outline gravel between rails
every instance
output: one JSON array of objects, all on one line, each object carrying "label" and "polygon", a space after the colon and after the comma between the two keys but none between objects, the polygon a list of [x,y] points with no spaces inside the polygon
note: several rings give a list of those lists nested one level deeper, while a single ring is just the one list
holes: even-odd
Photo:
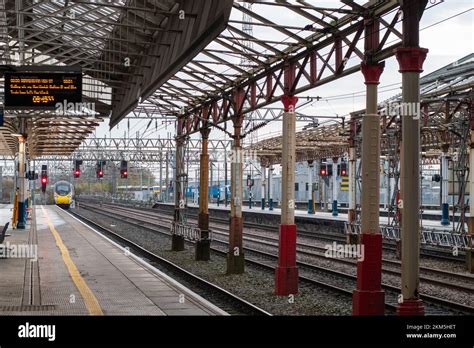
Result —
[{"label": "gravel between rails", "polygon": [[[420,285],[420,292],[424,294],[439,297],[444,299],[474,307],[474,300],[473,291],[466,291],[450,289],[440,285],[436,285],[428,283],[422,281]],[[328,268],[356,276],[356,266],[339,263],[334,259],[326,259],[313,257],[299,254],[296,258],[300,261]],[[400,276],[383,273],[382,276],[382,283],[399,287],[401,286],[401,281]],[[246,241],[245,245],[249,247],[267,252],[276,252],[276,247],[270,247],[251,241]]]},{"label": "gravel between rails", "polygon": [[333,294],[323,290],[318,290],[311,286],[301,285],[299,294],[295,295],[293,303],[289,297],[281,297],[273,295],[274,287],[274,277],[270,273],[246,264],[246,272],[241,275],[226,275],[226,258],[213,254],[210,262],[199,262],[194,260],[194,249],[193,245],[187,245],[185,252],[170,252],[170,238],[160,234],[154,234],[126,223],[119,222],[113,219],[85,209],[77,208],[76,211],[80,214],[107,227],[160,256],[164,257],[199,276],[226,289],[265,310],[275,315],[351,315],[352,305],[352,299]]},{"label": "gravel between rails", "polygon": [[[437,258],[432,256],[421,255],[420,260],[420,266],[422,267],[438,269],[459,273],[467,273],[465,265],[459,262]],[[298,237],[298,242],[322,246],[326,246],[332,243],[326,239],[320,239],[317,235],[299,234]],[[260,229],[252,227],[245,227],[245,232],[248,232],[258,234],[264,237],[269,237],[278,238],[278,233],[275,231],[270,231],[267,229]],[[399,261],[396,254],[392,251],[384,249],[383,252],[383,258],[388,260]],[[211,215],[210,220],[211,226],[222,228],[228,228],[228,226],[223,223],[214,221]],[[166,214],[156,209],[146,208],[146,212],[154,212],[157,216],[161,215],[165,216]],[[136,207],[130,206],[120,205],[114,208],[136,209]],[[189,221],[197,222],[196,221],[195,217],[190,217]],[[105,203],[106,205],[110,203]]]},{"label": "gravel between rails", "polygon": [[[440,284],[426,282],[422,280],[420,287],[421,292],[425,294],[442,298],[447,300],[464,304],[472,307],[474,304],[474,300],[471,289],[465,291],[458,289],[452,289]],[[354,265],[337,263],[338,260],[317,258],[313,256],[307,256],[303,254],[298,254],[298,260],[314,264],[319,266],[326,267],[348,274],[355,275],[355,269]],[[275,253],[276,246],[263,245],[256,241],[252,241],[255,235],[250,238],[246,238],[246,246],[265,252],[271,252]],[[384,284],[400,287],[400,276],[384,273],[383,278]],[[254,230],[255,234],[264,237],[274,238],[275,237],[271,232],[258,230]],[[336,282],[336,285],[347,288],[346,281],[335,279],[331,279],[331,283]],[[216,240],[227,239],[220,233],[216,233]],[[303,267],[299,272],[303,275],[306,273]],[[317,278],[324,278],[324,274],[320,274]],[[348,290],[352,290],[353,287],[350,284]],[[314,240],[307,244],[314,245]],[[432,278],[435,279],[440,277],[438,276]],[[249,228],[246,233],[250,233]],[[471,285],[469,284],[460,284],[463,285]],[[453,278],[453,283],[455,283]]]},{"label": "gravel between rails", "polygon": [[[474,306],[474,300],[472,286],[474,283],[473,279],[456,278],[455,275],[449,276],[441,276],[433,271],[429,276],[427,280],[421,279],[420,289],[422,293],[443,298],[450,301],[462,303],[470,306]],[[246,245],[261,251],[268,252],[277,253],[277,237],[273,231],[246,228],[244,237]],[[356,271],[355,264],[348,264],[336,259],[327,259],[320,257],[311,256],[300,252],[298,255],[298,260],[329,268],[335,269],[343,273],[355,275]],[[299,237],[298,243],[302,243],[298,250],[314,253],[314,247],[324,248],[325,244],[308,237]],[[383,277],[383,282],[388,285],[400,287],[400,275],[389,274],[389,272],[384,272]],[[211,228],[214,228],[215,239],[221,239],[226,240],[227,229],[220,223],[211,223]],[[387,262],[384,266],[385,269],[399,272],[401,266],[392,265]],[[157,213],[153,214],[147,211],[144,216],[156,218],[164,214]],[[457,284],[461,286],[472,288],[463,290],[459,289],[454,289],[449,286]],[[430,281],[429,279],[443,281],[446,285]],[[423,268],[421,277],[425,274],[427,269]],[[444,261],[444,264],[448,262],[452,264],[455,262]],[[262,244],[261,237],[266,241]],[[467,274],[467,272],[458,272],[461,274]],[[435,270],[433,266],[429,269]],[[169,218],[166,215],[162,218]],[[127,208],[118,208],[121,210]],[[321,253],[319,249],[317,254]],[[275,244],[274,246],[267,244]],[[135,210],[132,207],[131,211]]]}]

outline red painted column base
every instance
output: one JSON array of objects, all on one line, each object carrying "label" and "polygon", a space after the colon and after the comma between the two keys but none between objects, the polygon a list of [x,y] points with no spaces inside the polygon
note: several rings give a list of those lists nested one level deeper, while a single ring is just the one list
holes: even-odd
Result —
[{"label": "red painted column base", "polygon": [[385,302],[384,291],[380,290],[374,291],[354,290],[353,294],[353,298],[352,311],[354,316],[383,316],[384,314]]},{"label": "red painted column base", "polygon": [[275,271],[275,294],[281,296],[287,296],[291,294],[298,294],[298,269],[296,266],[296,225],[292,224],[287,225],[280,225],[279,244],[279,256],[278,265]]},{"label": "red painted column base", "polygon": [[407,299],[398,305],[397,310],[397,315],[402,316],[423,316],[424,314],[424,307],[422,301],[419,299]]},{"label": "red painted column base", "polygon": [[360,242],[363,247],[363,260],[359,261],[357,265],[357,288],[353,294],[353,315],[359,315],[363,316],[374,315],[384,315],[385,309],[384,292],[381,288],[382,260],[382,234],[374,234],[362,233]]}]

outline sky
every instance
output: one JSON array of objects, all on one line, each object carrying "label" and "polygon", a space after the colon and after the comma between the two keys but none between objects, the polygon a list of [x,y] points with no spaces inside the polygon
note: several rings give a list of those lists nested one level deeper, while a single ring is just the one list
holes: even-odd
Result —
[{"label": "sky", "polygon": [[[438,4],[426,10],[420,22],[420,46],[430,50],[424,65],[424,74],[428,74],[469,54],[474,52],[474,19],[473,0],[432,0],[428,3]],[[319,96],[322,100],[300,108],[296,111],[311,115],[323,115],[328,116],[347,115],[351,112],[365,108],[364,86],[362,73],[358,72],[333,82],[304,93],[305,96]],[[398,64],[394,56],[386,60],[385,70],[380,79],[379,92],[379,102],[399,93],[401,89],[401,75],[398,71]],[[266,16],[277,23],[290,23],[298,18],[289,11],[283,11],[278,7],[265,6]],[[124,120],[110,132],[107,120],[96,131],[96,137],[123,137],[124,132],[127,128],[127,121]],[[253,137],[253,141],[258,141],[268,137],[281,134],[281,122],[274,122],[263,128]],[[149,131],[148,135],[153,138],[160,137],[164,138],[175,132],[172,124],[168,126],[160,126],[158,131]],[[143,130],[148,122],[130,120],[130,133],[134,135],[137,130]],[[308,2],[322,6],[338,7],[342,4],[338,1],[318,1],[314,0]],[[254,26],[254,34],[265,35],[265,28]],[[219,139],[223,137],[223,132],[211,132],[211,138]],[[241,14],[234,11],[230,18],[238,20]],[[299,122],[296,128],[300,129],[305,125]],[[271,107],[282,107],[276,103]],[[296,27],[302,24],[294,23]],[[280,39],[273,36],[273,40]]]}]

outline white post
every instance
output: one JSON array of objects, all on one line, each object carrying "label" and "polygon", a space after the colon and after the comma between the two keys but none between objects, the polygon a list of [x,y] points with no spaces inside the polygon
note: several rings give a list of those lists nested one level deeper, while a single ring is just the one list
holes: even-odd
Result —
[{"label": "white post", "polygon": [[[441,191],[442,189],[441,206],[442,214],[441,225],[449,225],[449,214],[448,191],[448,163],[447,152],[443,151],[441,158],[441,168],[442,184]],[[469,158],[472,158],[472,150]],[[472,186],[472,179],[470,183]]]},{"label": "white post", "polygon": [[261,166],[261,206],[262,210],[265,210],[266,190],[266,177],[265,172],[266,174],[266,169],[262,164]]},{"label": "white post", "polygon": [[337,170],[338,160],[337,158],[333,158],[333,165],[332,163],[333,169],[332,177],[333,179],[333,198],[332,215],[334,216],[338,216],[338,207],[337,209],[338,199],[337,180],[337,174],[338,176]]},{"label": "white post", "polygon": [[269,191],[269,210],[273,210],[273,173],[274,169],[272,164],[271,166],[270,164],[268,173]]},{"label": "white post", "polygon": [[307,193],[308,205],[308,214],[314,214],[314,210],[313,193],[313,184],[312,180],[313,174],[313,168],[314,168],[312,159],[307,162],[308,164],[308,189]]}]

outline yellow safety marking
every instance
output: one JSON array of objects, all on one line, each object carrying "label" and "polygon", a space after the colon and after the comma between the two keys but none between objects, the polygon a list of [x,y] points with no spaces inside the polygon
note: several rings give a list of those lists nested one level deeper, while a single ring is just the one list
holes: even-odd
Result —
[{"label": "yellow safety marking", "polygon": [[90,315],[104,315],[99,303],[97,299],[93,293],[84,280],[70,256],[68,251],[59,234],[52,223],[46,211],[43,206],[41,208],[45,215],[50,229],[55,239],[56,243],[61,252],[63,260],[67,268],[72,279],[83,298]]},{"label": "yellow safety marking", "polygon": [[349,177],[347,176],[342,176],[342,179],[340,189],[342,191],[348,191],[349,189]]}]

